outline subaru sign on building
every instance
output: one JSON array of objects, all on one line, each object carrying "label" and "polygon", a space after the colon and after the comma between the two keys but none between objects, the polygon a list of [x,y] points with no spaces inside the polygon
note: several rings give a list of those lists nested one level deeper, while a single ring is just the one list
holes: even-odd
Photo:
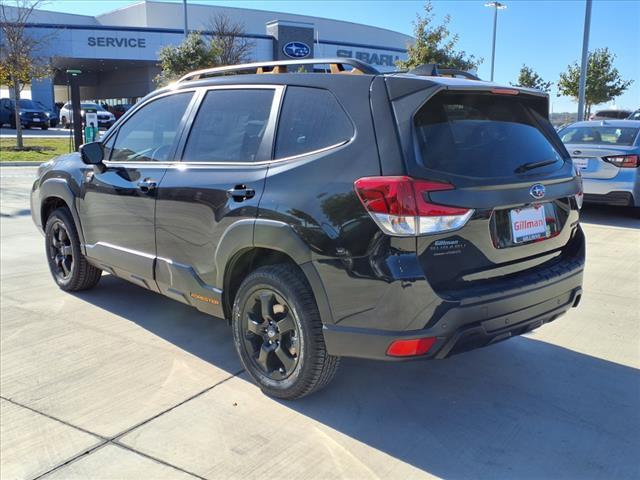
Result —
[{"label": "subaru sign on building", "polygon": [[[163,46],[180,44],[184,40],[183,7],[182,2],[141,1],[97,16],[75,15],[35,9],[26,26],[30,35],[47,37],[47,51],[41,52],[51,59],[54,74],[49,78],[32,82],[30,96],[51,108],[55,102],[66,102],[68,93],[66,71],[70,69],[83,71],[79,78],[82,99],[118,103],[131,103],[156,88],[154,81],[159,72],[158,53]],[[247,61],[259,61],[329,57],[354,57],[369,63],[381,71],[395,70],[395,61],[406,58],[406,49],[412,38],[401,33],[381,28],[335,20],[276,12],[196,4],[197,0],[188,0],[188,25],[190,30],[210,32],[214,18],[224,15],[232,22],[243,25],[245,39],[252,46]],[[2,97],[8,94],[4,86]]]},{"label": "subaru sign on building", "polygon": [[300,42],[289,42],[282,48],[285,55],[291,58],[304,58],[309,56],[311,52],[310,48],[307,44]]}]

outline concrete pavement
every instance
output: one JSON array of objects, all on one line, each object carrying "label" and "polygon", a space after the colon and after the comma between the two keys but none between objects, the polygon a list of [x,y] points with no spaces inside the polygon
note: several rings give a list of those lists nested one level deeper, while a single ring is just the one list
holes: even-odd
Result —
[{"label": "concrete pavement", "polygon": [[56,288],[46,268],[42,238],[30,221],[28,195],[35,168],[1,168],[0,343],[0,478],[17,478],[355,478],[639,478],[640,437],[640,221],[619,209],[587,208],[582,219],[588,240],[588,258],[583,303],[564,317],[532,334],[439,362],[392,364],[346,359],[335,380],[326,390],[297,402],[280,402],[264,396],[246,377],[235,354],[228,326],[188,307],[106,275],[96,289],[72,296]]}]

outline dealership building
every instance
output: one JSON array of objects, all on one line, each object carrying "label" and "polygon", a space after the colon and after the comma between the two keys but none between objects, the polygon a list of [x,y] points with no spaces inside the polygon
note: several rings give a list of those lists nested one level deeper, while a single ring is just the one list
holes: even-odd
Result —
[{"label": "dealership building", "polygon": [[[154,79],[159,72],[157,65],[158,52],[163,46],[179,44],[184,38],[184,18],[182,2],[143,1],[96,16],[79,15],[36,10],[31,15],[27,31],[34,36],[46,36],[46,48],[41,54],[50,58],[55,71],[50,78],[32,82],[30,92],[31,98],[48,106],[68,100],[67,69],[80,70],[81,98],[109,103],[129,103],[155,89]],[[353,57],[368,62],[381,71],[395,70],[395,61],[406,58],[406,48],[412,37],[394,31],[350,22],[276,12],[195,4],[194,0],[189,0],[187,10],[188,30],[210,31],[213,19],[221,14],[243,26],[246,38],[252,46],[248,61],[265,61],[292,58]]]}]

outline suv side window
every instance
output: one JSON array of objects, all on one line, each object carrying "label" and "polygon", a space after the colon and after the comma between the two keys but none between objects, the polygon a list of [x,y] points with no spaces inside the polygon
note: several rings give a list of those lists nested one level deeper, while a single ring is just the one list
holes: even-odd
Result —
[{"label": "suv side window", "polygon": [[110,151],[110,161],[166,161],[176,138],[180,122],[193,95],[193,92],[183,92],[161,97],[152,101],[133,114],[119,129],[113,143],[110,138],[106,145],[106,151]]},{"label": "suv side window", "polygon": [[276,158],[283,158],[307,153],[324,148],[344,143],[353,137],[354,133],[353,124],[333,94],[326,90],[322,89],[302,87],[287,87],[280,117],[276,145]]},{"label": "suv side window", "polygon": [[252,162],[256,160],[267,127],[274,95],[274,89],[222,89],[208,91],[200,106],[187,141],[182,159],[186,162]]}]

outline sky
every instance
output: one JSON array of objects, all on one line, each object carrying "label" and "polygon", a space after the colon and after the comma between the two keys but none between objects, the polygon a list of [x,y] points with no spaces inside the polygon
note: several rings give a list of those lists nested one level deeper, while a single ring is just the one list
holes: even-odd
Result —
[{"label": "sky", "polygon": [[[516,81],[520,67],[524,64],[532,68],[545,80],[554,82],[551,93],[552,112],[577,111],[576,103],[570,98],[557,96],[556,84],[560,74],[568,65],[580,60],[583,33],[585,6],[584,0],[500,0],[508,6],[498,14],[495,72],[495,82],[507,84]],[[593,0],[589,49],[608,47],[617,57],[614,64],[624,79],[634,79],[632,86],[613,103],[602,105],[635,110],[640,107],[640,0]],[[371,0],[351,1],[329,0],[320,1],[312,0],[285,1],[239,0],[228,1],[188,0],[189,3],[228,6],[301,14],[356,22],[390,29],[411,35],[416,14],[422,11],[424,2],[411,0]],[[484,7],[484,0],[434,0],[433,4],[437,23],[447,14],[451,16],[450,31],[459,35],[458,48],[485,60],[478,69],[479,77],[490,79],[491,46],[494,10]],[[137,2],[130,0],[46,0],[43,9],[70,13],[96,15]]]}]

